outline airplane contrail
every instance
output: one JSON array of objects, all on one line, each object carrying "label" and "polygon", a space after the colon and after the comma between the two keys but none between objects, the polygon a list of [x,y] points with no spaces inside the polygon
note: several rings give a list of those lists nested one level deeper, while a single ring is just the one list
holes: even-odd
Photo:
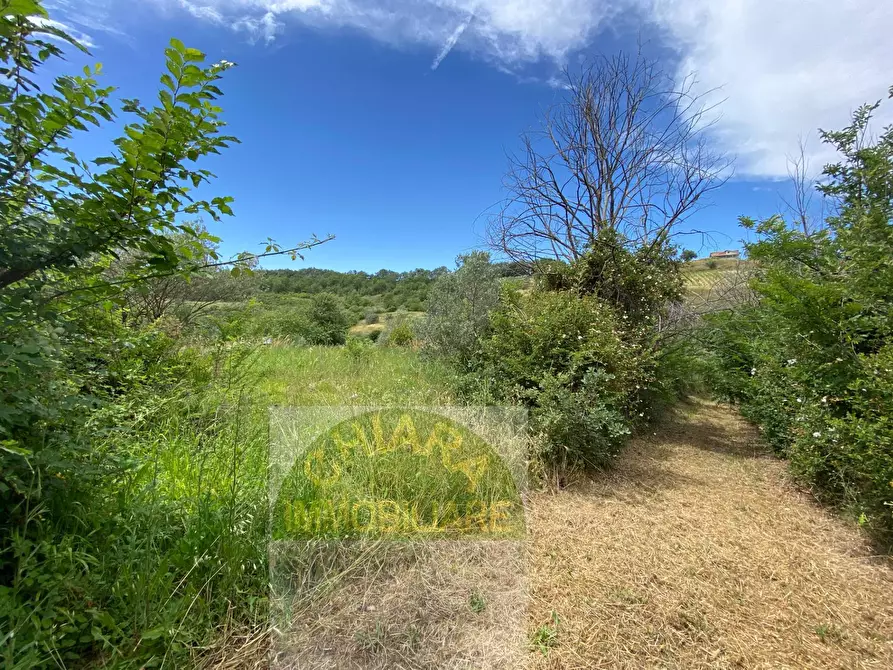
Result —
[{"label": "airplane contrail", "polygon": [[472,11],[466,19],[462,22],[457,27],[447,40],[439,53],[431,65],[431,70],[436,70],[455,45],[461,36],[470,24],[474,17],[474,11]]}]

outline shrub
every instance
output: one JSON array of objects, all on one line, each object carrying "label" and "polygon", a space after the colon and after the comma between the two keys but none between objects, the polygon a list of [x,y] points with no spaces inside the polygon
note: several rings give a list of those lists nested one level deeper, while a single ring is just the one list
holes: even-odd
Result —
[{"label": "shrub", "polygon": [[404,318],[396,318],[392,324],[383,332],[383,336],[378,339],[380,343],[390,346],[409,346],[414,342],[415,334],[412,325],[408,319]]},{"label": "shrub", "polygon": [[340,302],[336,296],[328,293],[321,293],[313,296],[308,310],[307,317],[308,325],[305,337],[309,343],[322,345],[336,345],[345,343],[350,321],[344,311]]},{"label": "shrub", "polygon": [[875,104],[858,109],[850,126],[842,131],[823,133],[824,140],[839,149],[844,161],[826,168],[822,192],[833,201],[830,211],[836,211],[818,230],[788,225],[778,216],[757,223],[744,218],[743,225],[757,229],[757,241],[747,245],[748,254],[760,270],[752,285],[757,303],[708,319],[705,337],[713,366],[713,387],[719,396],[740,402],[742,413],[758,424],[764,436],[776,452],[790,459],[792,472],[825,500],[848,507],[888,543],[893,537],[893,426],[889,416],[893,401],[893,270],[888,262],[893,252],[893,128],[888,128],[871,145],[864,140]]},{"label": "shrub", "polygon": [[583,256],[570,267],[570,278],[575,289],[582,294],[592,294],[618,309],[625,318],[635,323],[646,323],[665,313],[670,304],[681,302],[683,285],[679,262],[674,258],[675,248],[660,238],[651,244],[629,248],[616,232],[604,231],[596,238]]},{"label": "shrub", "polygon": [[366,312],[364,319],[366,324],[370,325],[379,323],[379,315],[375,310],[370,310]]},{"label": "shrub", "polygon": [[705,264],[708,269],[716,269],[717,267],[717,261],[713,259],[708,259]]},{"label": "shrub", "polygon": [[501,307],[492,314],[492,334],[484,342],[484,364],[479,373],[493,376],[502,398],[518,401],[530,407],[534,427],[544,437],[543,456],[550,464],[562,469],[578,463],[599,467],[606,465],[617,452],[640,410],[638,394],[651,381],[649,356],[641,346],[623,336],[615,310],[594,296],[581,296],[572,292],[535,292],[527,296],[508,287]]},{"label": "shrub", "polygon": [[441,276],[430,290],[428,300],[428,312],[425,320],[420,327],[420,336],[426,349],[430,352],[448,359],[462,369],[469,370],[479,352],[481,340],[485,337],[489,329],[489,313],[499,302],[499,270],[490,261],[489,254],[481,251],[457,258],[457,269],[452,273]]},{"label": "shrub", "polygon": [[371,356],[372,348],[372,341],[368,338],[362,337],[351,336],[347,338],[345,348],[349,357],[356,362],[361,362],[365,361]]}]

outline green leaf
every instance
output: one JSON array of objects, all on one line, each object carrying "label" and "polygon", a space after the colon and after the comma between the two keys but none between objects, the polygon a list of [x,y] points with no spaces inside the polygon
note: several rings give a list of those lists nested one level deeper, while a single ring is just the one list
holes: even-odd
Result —
[{"label": "green leaf", "polygon": [[38,16],[47,17],[48,15],[46,11],[39,3],[34,0],[7,0],[6,5],[2,10],[2,16]]},{"label": "green leaf", "polygon": [[202,62],[205,58],[205,54],[199,50],[192,48],[185,48],[184,54],[186,61],[193,62]]},{"label": "green leaf", "polygon": [[184,44],[178,39],[173,36],[170,41],[170,46],[174,48],[177,51],[182,54],[186,52],[186,48]]}]

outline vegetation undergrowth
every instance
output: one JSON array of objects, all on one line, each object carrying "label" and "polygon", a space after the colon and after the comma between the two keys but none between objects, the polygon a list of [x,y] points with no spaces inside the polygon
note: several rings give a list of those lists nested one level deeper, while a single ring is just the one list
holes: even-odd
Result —
[{"label": "vegetation undergrowth", "polygon": [[842,161],[826,166],[818,186],[831,214],[824,219],[802,216],[793,225],[777,215],[760,222],[744,219],[743,224],[757,233],[757,240],[745,246],[755,266],[756,274],[751,284],[752,300],[708,317],[703,333],[713,387],[718,396],[739,403],[742,413],[756,423],[775,452],[789,459],[794,474],[824,500],[847,509],[888,547],[893,537],[893,350],[889,341],[893,324],[893,224],[893,128],[888,127],[874,139],[868,130],[878,103],[858,108],[848,128],[822,133],[823,139],[840,153]]}]

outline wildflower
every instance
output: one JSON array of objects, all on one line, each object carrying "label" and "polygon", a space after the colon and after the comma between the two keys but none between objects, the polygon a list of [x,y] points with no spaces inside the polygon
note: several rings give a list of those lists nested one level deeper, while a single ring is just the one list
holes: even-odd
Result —
[{"label": "wildflower", "polygon": [[751,376],[755,376],[755,375],[757,371],[755,367],[752,367],[750,372]]},{"label": "wildflower", "polygon": [[827,404],[827,396],[823,396],[821,400],[821,401],[823,404]]},{"label": "wildflower", "polygon": [[816,431],[812,433],[813,438],[817,438],[821,437],[821,433],[818,431]]},{"label": "wildflower", "polygon": [[796,364],[797,360],[796,358],[791,358],[793,359],[788,359],[787,362],[788,365],[792,365]]},{"label": "wildflower", "polygon": [[796,399],[797,403],[803,403],[802,398],[798,398]]}]

